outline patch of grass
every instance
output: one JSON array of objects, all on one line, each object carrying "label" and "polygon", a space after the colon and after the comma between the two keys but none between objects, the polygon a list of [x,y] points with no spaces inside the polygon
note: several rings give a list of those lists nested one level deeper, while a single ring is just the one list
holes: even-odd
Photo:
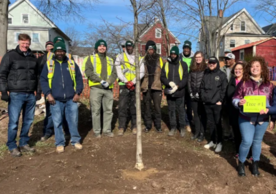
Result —
[{"label": "patch of grass", "polygon": [[8,147],[6,145],[2,144],[1,146],[0,144],[0,157],[3,157],[4,153],[8,150]]},{"label": "patch of grass", "polygon": [[51,142],[46,142],[38,141],[35,145],[35,147],[43,148],[44,147],[55,147],[55,144]]}]

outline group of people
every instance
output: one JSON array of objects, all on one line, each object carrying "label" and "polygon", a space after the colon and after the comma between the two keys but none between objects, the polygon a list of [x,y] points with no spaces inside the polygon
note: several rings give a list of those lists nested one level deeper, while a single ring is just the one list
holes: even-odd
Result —
[{"label": "group of people", "polygon": [[[177,46],[173,46],[170,50],[170,55],[165,61],[156,51],[156,45],[154,41],[149,40],[145,47],[146,54],[142,57],[134,55],[134,43],[128,39],[122,46],[124,51],[116,56],[115,61],[107,55],[108,44],[103,40],[98,40],[95,44],[95,53],[85,58],[84,67],[84,72],[90,88],[90,102],[92,118],[93,131],[96,138],[101,138],[103,134],[108,137],[114,137],[111,126],[113,114],[113,90],[114,83],[117,79],[119,86],[119,126],[118,135],[122,137],[127,127],[127,121],[131,116],[131,128],[133,134],[137,134],[135,89],[137,76],[141,78],[141,91],[143,95],[145,133],[151,131],[153,122],[157,132],[161,133],[161,103],[163,91],[166,96],[168,106],[169,124],[169,136],[174,136],[179,128],[181,138],[194,125],[192,139],[201,142],[205,139],[205,132],[208,127],[210,131],[210,138],[204,147],[208,149],[215,148],[215,152],[221,152],[223,144],[223,133],[222,122],[231,127],[234,135],[236,152],[239,160],[238,171],[239,176],[245,176],[244,163],[248,157],[251,148],[253,162],[252,173],[257,176],[259,175],[258,167],[261,151],[261,143],[265,132],[269,124],[269,115],[271,115],[270,128],[274,127],[276,115],[276,97],[273,93],[273,86],[269,80],[269,74],[265,60],[261,57],[253,57],[247,64],[242,61],[235,62],[235,55],[229,51],[225,53],[225,66],[221,68],[219,61],[215,56],[209,57],[206,63],[203,52],[199,51],[193,54],[192,49],[192,43],[188,40],[184,42],[182,54]],[[42,91],[46,101],[46,113],[42,141],[46,140],[55,134],[56,151],[59,153],[64,152],[65,141],[66,137],[70,137],[71,143],[76,149],[82,149],[81,138],[78,129],[78,102],[83,89],[83,81],[81,71],[70,54],[66,53],[66,47],[62,37],[56,37],[53,42],[47,41],[46,46],[47,53],[37,60],[30,50],[31,38],[26,34],[20,34],[18,38],[18,46],[3,57],[0,67],[0,90],[2,94],[1,99],[8,102],[9,119],[7,144],[12,156],[19,157],[22,152],[32,152],[36,150],[28,145],[29,138],[28,133],[33,121],[36,101],[40,99]],[[243,106],[247,101],[243,98],[249,95],[259,95],[266,96],[266,109],[258,113],[243,113]],[[21,110],[23,123],[20,135],[19,148],[16,143],[16,139],[18,128],[18,122]],[[139,65],[135,64],[135,57],[139,57]],[[140,76],[136,74],[136,68],[140,68]]]}]

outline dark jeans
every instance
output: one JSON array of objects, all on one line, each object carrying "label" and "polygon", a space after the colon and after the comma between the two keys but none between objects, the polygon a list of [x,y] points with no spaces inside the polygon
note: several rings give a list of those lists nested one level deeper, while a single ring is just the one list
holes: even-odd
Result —
[{"label": "dark jeans", "polygon": [[128,110],[130,110],[132,128],[136,128],[136,107],[135,90],[131,91],[126,88],[126,86],[120,86],[119,103],[119,128],[126,128],[126,126],[129,114],[128,115]]},{"label": "dark jeans", "polygon": [[234,122],[232,122],[232,128],[234,135],[235,147],[236,153],[239,153],[239,148],[242,140],[241,137],[240,129],[238,119]]},{"label": "dark jeans", "polygon": [[22,119],[23,121],[20,136],[19,147],[27,145],[29,140],[29,135],[28,137],[29,130],[33,122],[35,109],[36,101],[35,95],[32,93],[19,93],[11,92],[10,95],[10,100],[8,106],[9,121],[8,128],[8,138],[7,145],[10,151],[16,148],[17,148],[16,139],[17,135],[19,118],[21,110],[23,110],[22,115]]},{"label": "dark jeans", "polygon": [[64,116],[68,122],[69,129],[71,136],[71,144],[73,145],[80,142],[81,138],[78,131],[78,104],[74,102],[71,100],[63,102],[59,101],[56,100],[56,104],[50,106],[51,111],[54,125],[56,146],[64,146],[65,144],[65,139],[63,131],[63,126]]},{"label": "dark jeans", "polygon": [[212,126],[210,126],[211,140],[209,141],[213,141],[213,143],[217,144],[222,142],[223,139],[222,134],[221,116],[221,112],[222,106],[220,105],[204,105],[205,110],[206,112],[207,120],[211,122],[208,123]]},{"label": "dark jeans", "polygon": [[[45,97],[46,107],[46,116],[44,120],[43,136],[47,136],[49,137],[53,135],[54,131],[54,126],[51,112],[50,108],[50,104],[49,103],[46,99]],[[66,134],[70,134],[68,126],[68,124],[65,117],[64,116],[63,123],[63,127],[64,131]]]},{"label": "dark jeans", "polygon": [[[187,108],[185,110],[185,118],[186,126],[190,125],[193,119],[192,110],[192,101],[190,97],[189,93],[186,89],[185,96],[185,104]],[[185,109],[185,106],[184,107]]]},{"label": "dark jeans", "polygon": [[175,97],[167,96],[167,100],[169,112],[170,126],[171,129],[175,129],[177,128],[176,111],[176,109],[179,115],[179,119],[180,129],[183,129],[185,126],[185,116],[184,101],[184,97]]},{"label": "dark jeans", "polygon": [[194,115],[194,119],[195,131],[194,135],[197,137],[200,134],[204,134],[206,125],[206,115],[204,109],[203,103],[201,102],[196,101],[192,101],[192,108]]},{"label": "dark jeans", "polygon": [[161,105],[162,95],[162,91],[154,90],[149,89],[147,92],[143,93],[144,109],[144,115],[145,125],[147,129],[151,129],[152,127],[152,112],[151,110],[152,102],[153,100],[154,110],[154,118],[155,116],[154,122],[156,129],[161,129]]}]

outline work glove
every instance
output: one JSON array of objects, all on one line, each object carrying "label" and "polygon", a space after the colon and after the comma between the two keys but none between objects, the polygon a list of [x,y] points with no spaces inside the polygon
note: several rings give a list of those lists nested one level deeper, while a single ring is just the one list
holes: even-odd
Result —
[{"label": "work glove", "polygon": [[1,99],[2,100],[8,102],[10,97],[9,96],[7,92],[2,92]]},{"label": "work glove", "polygon": [[195,95],[196,100],[197,99],[199,99],[199,94],[197,92]]},{"label": "work glove", "polygon": [[195,98],[191,92],[190,95],[191,99],[194,99]]},{"label": "work glove", "polygon": [[174,85],[176,86],[172,88],[171,93],[172,94],[176,92],[178,88],[178,86]]},{"label": "work glove", "polygon": [[132,81],[128,81],[126,84],[126,87],[131,91],[133,91],[135,88],[134,83]]},{"label": "work glove", "polygon": [[36,101],[39,101],[41,98],[41,93],[37,93],[36,96]]},{"label": "work glove", "polygon": [[100,82],[103,88],[108,88],[109,87],[109,83],[103,80]]},{"label": "work glove", "polygon": [[173,88],[177,85],[173,82],[169,82],[170,87]]}]

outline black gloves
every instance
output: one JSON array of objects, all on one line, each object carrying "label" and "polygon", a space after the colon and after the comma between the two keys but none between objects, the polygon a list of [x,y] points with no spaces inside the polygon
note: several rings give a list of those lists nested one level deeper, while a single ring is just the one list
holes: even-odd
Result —
[{"label": "black gloves", "polygon": [[2,100],[8,102],[9,100],[9,96],[7,92],[2,92],[1,99]]}]

